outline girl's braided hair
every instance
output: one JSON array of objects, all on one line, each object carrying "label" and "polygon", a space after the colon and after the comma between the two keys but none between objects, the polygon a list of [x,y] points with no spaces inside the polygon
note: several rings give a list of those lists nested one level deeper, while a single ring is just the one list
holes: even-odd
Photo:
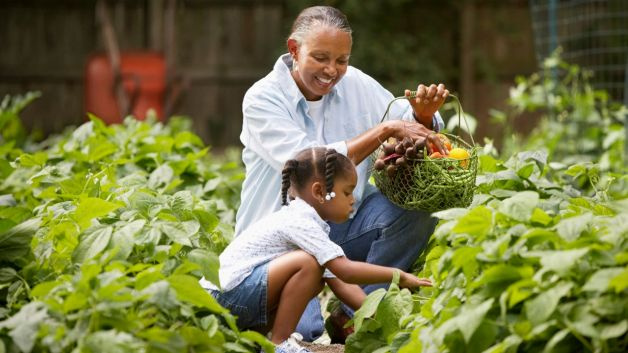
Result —
[{"label": "girl's braided hair", "polygon": [[329,149],[324,147],[313,147],[300,151],[295,157],[286,162],[282,171],[282,180],[281,195],[282,205],[288,205],[288,191],[291,185],[300,190],[315,178],[323,179],[325,183],[326,192],[331,194],[334,183],[334,179],[336,175],[344,175],[354,168],[353,164],[347,157],[333,149]]}]

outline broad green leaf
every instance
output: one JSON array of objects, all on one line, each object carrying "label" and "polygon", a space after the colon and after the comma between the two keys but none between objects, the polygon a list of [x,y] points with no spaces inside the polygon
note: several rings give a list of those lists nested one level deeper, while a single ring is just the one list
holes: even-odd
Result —
[{"label": "broad green leaf", "polygon": [[192,262],[198,264],[205,279],[211,282],[215,285],[219,287],[220,286],[218,273],[220,264],[218,256],[212,252],[208,250],[202,249],[194,249],[188,253],[188,259]]},{"label": "broad green leaf", "polygon": [[17,223],[11,220],[7,219],[0,219],[0,234],[4,233],[14,227]]},{"label": "broad green leaf", "polygon": [[533,295],[533,291],[537,284],[534,280],[529,279],[525,279],[520,281],[516,282],[509,286],[507,290],[508,294],[508,308],[511,308],[517,304]]},{"label": "broad green leaf", "polygon": [[467,304],[456,317],[458,328],[461,332],[465,340],[468,343],[475,332],[484,319],[487,313],[492,307],[494,299],[490,298],[478,305],[473,305]]},{"label": "broad green leaf", "polygon": [[461,218],[458,221],[452,230],[457,233],[465,233],[473,236],[482,237],[486,236],[492,227],[493,217],[492,211],[485,206],[478,206]]},{"label": "broad green leaf", "polygon": [[538,166],[539,170],[543,170],[545,165],[547,164],[548,152],[544,150],[538,150],[534,151],[525,151],[517,153],[517,157],[522,161],[532,160],[536,162]]},{"label": "broad green leaf", "polygon": [[179,149],[186,148],[202,147],[205,145],[200,138],[196,135],[188,131],[184,131],[177,134],[174,139],[175,148]]},{"label": "broad green leaf", "polygon": [[48,318],[47,308],[43,303],[35,301],[36,302],[31,302],[22,307],[19,312],[4,321],[0,321],[0,329],[9,329],[9,335],[18,348],[23,352],[28,353],[32,350],[36,341],[40,324]]},{"label": "broad green leaf", "polygon": [[559,274],[563,274],[570,270],[579,259],[586,254],[590,250],[587,248],[581,248],[583,249],[578,249],[559,251],[541,251],[530,253],[529,254],[540,257],[540,264],[546,269],[554,271]]},{"label": "broad green leaf", "polygon": [[74,213],[74,219],[80,226],[82,230],[88,227],[92,219],[104,216],[121,207],[120,204],[111,202],[98,198],[89,197],[80,200],[75,212]]},{"label": "broad green leaf", "polygon": [[148,184],[148,188],[155,190],[166,186],[170,184],[174,178],[174,174],[173,170],[170,166],[166,164],[162,164],[151,173],[149,177]]},{"label": "broad green leaf", "polygon": [[354,329],[356,332],[360,331],[365,319],[372,317],[375,313],[379,304],[386,294],[386,289],[380,288],[370,293],[365,300],[359,310],[356,311],[352,320],[354,325]]},{"label": "broad green leaf", "polygon": [[159,226],[163,234],[164,234],[173,241],[182,245],[188,246],[192,246],[190,238],[198,232],[200,228],[200,224],[195,220],[189,220],[191,221],[179,222],[161,222]]},{"label": "broad green leaf", "polygon": [[17,273],[14,268],[7,267],[3,267],[1,268],[0,269],[0,284],[2,283],[6,283],[11,281],[15,278],[17,277]]},{"label": "broad green leaf", "polygon": [[529,221],[533,211],[538,204],[539,200],[539,197],[538,193],[531,191],[524,191],[502,201],[498,208],[500,212],[518,221],[523,222]]},{"label": "broad green leaf", "polygon": [[7,231],[0,234],[0,261],[14,261],[26,255],[30,250],[31,239],[41,224],[41,218],[32,218],[16,225]]},{"label": "broad green leaf", "polygon": [[543,353],[549,353],[554,352],[555,347],[571,332],[567,329],[562,329],[552,336],[552,337],[548,342],[545,347],[543,351]]},{"label": "broad green leaf", "polygon": [[20,165],[26,167],[32,167],[34,166],[39,167],[43,167],[46,163],[48,159],[47,153],[43,152],[38,152],[33,154],[23,153],[25,154],[20,155],[19,160]]},{"label": "broad green leaf", "polygon": [[508,336],[503,340],[499,341],[498,343],[484,351],[483,353],[498,353],[515,352],[517,348],[522,342],[522,338],[518,336],[513,334]]},{"label": "broad green leaf", "polygon": [[247,331],[249,330],[240,333],[240,337],[247,339],[260,345],[263,351],[269,352],[273,352],[275,348],[274,344],[268,340],[265,336],[255,331]]},{"label": "broad green leaf", "polygon": [[0,207],[0,218],[8,219],[18,224],[23,222],[32,217],[32,212],[29,208],[21,207],[10,206],[8,207]]},{"label": "broad green leaf", "polygon": [[490,267],[484,271],[480,278],[470,285],[474,288],[480,287],[486,284],[495,284],[493,283],[506,284],[524,279],[529,278],[534,274],[533,268],[529,266],[514,266],[502,264],[498,264]]},{"label": "broad green leaf", "polygon": [[535,169],[535,164],[533,163],[527,163],[517,169],[517,175],[522,178],[528,179],[531,176]]},{"label": "broad green leaf", "polygon": [[600,332],[600,338],[604,340],[620,337],[624,335],[628,329],[628,320],[625,319],[621,321],[613,324],[603,324],[598,327],[598,331]]},{"label": "broad green leaf", "polygon": [[436,212],[431,215],[441,220],[454,220],[458,219],[469,212],[467,209],[461,208],[452,208]]},{"label": "broad green leaf", "polygon": [[475,246],[475,248],[469,247],[462,247],[455,250],[452,259],[452,265],[456,268],[460,268],[463,272],[468,279],[474,274],[478,267],[476,255],[483,250]]},{"label": "broad green leaf", "polygon": [[628,267],[622,271],[622,272],[612,279],[609,283],[609,287],[614,288],[616,293],[619,293],[628,287]]},{"label": "broad green leaf", "polygon": [[168,276],[168,281],[176,293],[179,300],[190,304],[208,309],[216,313],[223,313],[228,310],[220,306],[214,297],[211,295],[201,287],[197,279],[188,275],[174,275],[169,277]]},{"label": "broad green leaf", "polygon": [[93,332],[86,336],[84,340],[84,348],[89,352],[123,353],[140,352],[144,352],[144,342],[141,340],[125,332],[119,332],[115,330],[108,330],[106,331],[99,331]]},{"label": "broad green leaf", "polygon": [[150,285],[155,282],[156,282],[166,278],[161,271],[162,265],[157,265],[146,269],[136,275],[135,280],[135,290],[142,290]]},{"label": "broad green leaf", "polygon": [[147,286],[140,291],[141,296],[147,296],[145,303],[152,304],[158,307],[162,310],[168,310],[173,309],[180,307],[181,303],[177,299],[175,291],[171,287],[169,283],[165,280],[159,280],[152,283]]},{"label": "broad green leaf", "polygon": [[73,292],[67,296],[63,302],[63,313],[67,314],[72,311],[79,309],[81,309],[85,307],[87,303],[87,298],[85,293],[81,292]]},{"label": "broad green leaf", "polygon": [[81,236],[79,244],[75,249],[72,255],[72,258],[75,263],[81,263],[88,259],[94,258],[107,248],[113,232],[113,227],[108,225],[104,226],[97,226],[87,229]]},{"label": "broad green leaf", "polygon": [[103,138],[100,138],[90,141],[88,148],[87,157],[89,161],[93,163],[99,161],[104,158],[118,151],[118,146],[115,145]]},{"label": "broad green leaf", "polygon": [[586,213],[581,215],[562,219],[555,227],[558,234],[564,239],[568,241],[572,241],[577,239],[584,230],[588,228],[589,224],[593,219],[593,215],[590,213]]},{"label": "broad green leaf", "polygon": [[535,207],[530,218],[530,222],[533,223],[537,223],[542,225],[545,226],[549,225],[552,221],[552,217],[548,216],[546,212],[541,209],[537,207],[536,209]]},{"label": "broad green leaf", "polygon": [[135,244],[134,239],[135,235],[140,232],[146,223],[146,220],[136,220],[125,225],[114,231],[108,249],[116,249],[116,254],[114,258],[118,260],[126,260],[131,253]]},{"label": "broad green leaf", "polygon": [[625,271],[625,269],[621,267],[616,267],[614,268],[607,268],[596,271],[588,280],[585,284],[582,289],[584,291],[588,291],[605,292],[609,287],[611,280],[617,277]]},{"label": "broad green leaf", "polygon": [[524,305],[526,314],[526,316],[533,324],[538,325],[547,320],[555,310],[561,298],[568,294],[574,283],[566,282],[560,282],[555,286],[541,293],[531,300],[526,301]]},{"label": "broad green leaf", "polygon": [[187,352],[185,340],[177,332],[164,329],[156,326],[151,327],[138,333],[137,336],[144,338],[147,342],[149,346],[148,352]]},{"label": "broad green leaf", "polygon": [[171,208],[174,212],[178,212],[191,211],[193,206],[193,194],[189,191],[179,191],[173,195],[171,202]]},{"label": "broad green leaf", "polygon": [[31,291],[32,298],[39,299],[47,295],[52,289],[56,288],[59,284],[59,282],[55,281],[47,281],[45,282],[38,283]]},{"label": "broad green leaf", "polygon": [[391,336],[399,331],[400,327],[399,323],[400,319],[410,314],[412,310],[413,304],[412,297],[408,289],[399,290],[398,288],[394,291],[389,290],[385,297],[379,304],[377,310],[376,319],[382,324],[382,336],[388,340]]}]

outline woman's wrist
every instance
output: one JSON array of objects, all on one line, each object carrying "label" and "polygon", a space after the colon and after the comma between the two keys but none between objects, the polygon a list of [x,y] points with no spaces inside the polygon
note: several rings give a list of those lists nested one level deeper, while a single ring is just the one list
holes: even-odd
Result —
[{"label": "woman's wrist", "polygon": [[379,135],[379,139],[382,141],[387,140],[388,138],[397,136],[397,133],[399,129],[399,122],[402,120],[390,120],[385,122],[380,125],[382,127],[382,131]]},{"label": "woman's wrist", "polygon": [[412,114],[415,120],[416,121],[420,123],[429,129],[433,130],[433,115],[422,117],[416,115],[414,111],[413,110]]}]

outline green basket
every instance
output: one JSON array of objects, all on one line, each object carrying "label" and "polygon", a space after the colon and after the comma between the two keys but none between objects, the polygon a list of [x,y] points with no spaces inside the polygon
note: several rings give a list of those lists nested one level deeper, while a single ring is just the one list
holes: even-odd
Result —
[{"label": "green basket", "polygon": [[[412,210],[422,210],[430,213],[456,207],[468,207],[472,201],[476,186],[475,184],[478,166],[478,148],[469,144],[457,136],[449,134],[444,134],[449,138],[453,148],[458,147],[465,148],[470,154],[469,158],[465,159],[440,158],[436,159],[428,158],[425,154],[419,159],[409,160],[407,166],[398,168],[394,176],[390,177],[385,169],[378,171],[373,169],[372,173],[377,187],[390,201],[402,208]],[[381,145],[371,156],[373,161],[384,151]],[[459,102],[459,119],[463,113]],[[398,99],[407,97],[396,97]],[[456,96],[451,96],[457,100]]]}]

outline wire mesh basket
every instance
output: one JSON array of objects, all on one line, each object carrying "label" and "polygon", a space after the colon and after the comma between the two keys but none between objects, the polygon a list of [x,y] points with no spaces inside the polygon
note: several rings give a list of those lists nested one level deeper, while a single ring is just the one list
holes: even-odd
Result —
[{"label": "wire mesh basket", "polygon": [[[452,148],[463,148],[469,153],[468,157],[459,159],[449,158],[430,158],[425,150],[420,151],[416,159],[408,159],[404,165],[397,167],[393,174],[387,169],[377,170],[373,168],[372,173],[377,187],[390,201],[402,208],[412,210],[422,210],[430,213],[454,207],[466,207],[470,205],[476,188],[475,184],[478,166],[478,151],[471,136],[473,146],[457,136],[449,134],[443,134],[448,137]],[[388,158],[388,162],[402,156],[394,153],[386,156],[383,143],[370,157],[374,160]],[[458,115],[465,119],[460,104]],[[397,99],[408,97],[397,97]],[[457,100],[456,96],[451,96]]]}]

